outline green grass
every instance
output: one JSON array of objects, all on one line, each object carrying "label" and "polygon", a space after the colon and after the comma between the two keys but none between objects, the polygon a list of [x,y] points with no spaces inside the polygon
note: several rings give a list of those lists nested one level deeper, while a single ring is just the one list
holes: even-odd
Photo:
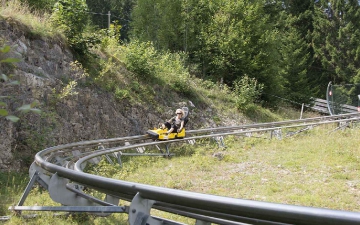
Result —
[{"label": "green grass", "polygon": [[26,34],[30,34],[43,37],[44,38],[50,38],[63,39],[62,37],[63,35],[57,30],[52,27],[49,19],[50,15],[38,13],[30,10],[30,9],[26,4],[22,3],[18,0],[12,0],[10,1],[6,1],[6,7],[0,7],[0,13],[1,17],[5,19],[19,30],[29,32]]},{"label": "green grass", "polygon": [[[328,135],[327,130],[319,130],[301,134],[298,137],[281,141],[277,140],[259,139],[226,138],[228,149],[218,149],[214,146],[208,146],[196,147],[195,154],[175,157],[170,160],[159,159],[159,161],[151,163],[145,167],[139,167],[135,173],[127,174],[124,178],[119,172],[118,177],[126,180],[166,187],[239,198],[307,206],[312,206],[355,211],[359,212],[360,208],[357,203],[360,199],[359,179],[357,174],[360,168],[359,163],[359,149],[356,140],[360,130],[348,130]],[[212,155],[221,152],[224,158],[220,160]],[[147,159],[136,159],[140,161]]]},{"label": "green grass", "polygon": [[[96,174],[129,181],[171,188],[230,197],[287,204],[327,208],[341,210],[360,211],[360,179],[358,175],[360,168],[360,150],[357,140],[360,133],[359,128],[329,132],[336,128],[332,125],[325,125],[283,140],[269,139],[270,134],[266,133],[254,138],[237,137],[231,136],[225,138],[227,148],[220,148],[213,142],[202,140],[193,145],[172,146],[170,150],[177,155],[169,159],[158,157],[140,157],[124,158],[122,168],[107,164],[105,160],[97,167],[90,169]],[[86,215],[74,217],[52,217],[50,212],[41,212],[39,218],[26,220],[26,224],[49,223],[70,224],[126,224],[127,215],[119,214],[104,218],[100,218]],[[2,178],[2,187],[5,183],[6,188],[1,190],[2,196],[6,196],[7,201],[2,205],[1,214],[9,215],[6,207],[17,203],[25,186],[24,175],[9,174]],[[24,205],[55,205],[48,196],[47,192],[43,192],[38,188],[34,188]],[[193,220],[153,210],[152,214],[187,223],[193,224]],[[14,218],[5,224],[14,224],[23,223],[24,219]],[[120,205],[127,204],[121,201]]]}]

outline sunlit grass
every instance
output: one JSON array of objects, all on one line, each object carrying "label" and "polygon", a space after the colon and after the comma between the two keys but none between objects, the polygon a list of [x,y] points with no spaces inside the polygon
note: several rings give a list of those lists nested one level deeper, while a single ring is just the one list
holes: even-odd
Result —
[{"label": "sunlit grass", "polygon": [[[359,129],[339,131],[332,133],[328,133],[335,127],[328,125],[298,135],[292,138],[282,140],[272,139],[226,137],[227,149],[221,149],[211,144],[204,146],[193,146],[195,153],[191,155],[180,155],[169,160],[163,159],[153,160],[144,167],[139,167],[131,173],[122,173],[114,174],[115,178],[159,186],[225,196],[271,202],[328,208],[341,210],[360,211],[358,203],[360,199],[360,190],[358,173],[360,168],[359,163],[360,148],[356,140],[360,133]],[[137,158],[133,159],[142,165],[147,158]],[[214,157],[214,153],[222,154],[222,158]],[[191,148],[189,145],[182,148]],[[125,163],[124,170],[128,169]]]},{"label": "sunlit grass", "polygon": [[57,30],[52,27],[49,19],[50,15],[46,14],[42,14],[35,12],[31,12],[30,8],[26,4],[22,3],[18,0],[13,0],[7,1],[5,7],[0,7],[0,15],[10,23],[14,23],[14,21],[21,22],[16,26],[26,26],[27,28],[23,27],[18,30],[31,32],[31,34],[36,35],[42,36],[44,38],[48,37],[53,38],[58,38],[63,35]]},{"label": "sunlit grass", "polygon": [[[270,135],[265,133],[252,138],[236,136],[225,137],[226,148],[221,148],[213,142],[203,140],[194,145],[171,146],[170,151],[176,155],[170,159],[159,157],[133,157],[123,161],[123,167],[111,165],[104,160],[99,166],[92,169],[95,174],[136,182],[158,186],[209,194],[261,201],[353,211],[360,211],[360,179],[358,174],[360,169],[360,148],[357,142],[360,132],[358,128],[334,131],[336,125],[324,125],[291,137],[280,140],[276,139],[269,139]],[[62,224],[126,224],[127,215],[119,214],[104,218],[98,218],[94,216],[52,217],[50,212],[39,212],[40,217],[26,221],[27,224],[37,224],[44,221]],[[16,204],[27,182],[20,182],[20,186],[13,185],[24,178],[14,178],[8,177],[6,194],[11,201],[7,201],[1,212],[5,214],[9,205]],[[26,201],[24,205],[59,205],[51,200],[47,192],[35,187]],[[152,209],[152,214],[158,216],[190,224],[194,223],[193,219],[186,218]],[[23,223],[25,219],[13,218],[6,224],[14,224]],[[120,205],[128,205],[128,202],[121,201]]]}]

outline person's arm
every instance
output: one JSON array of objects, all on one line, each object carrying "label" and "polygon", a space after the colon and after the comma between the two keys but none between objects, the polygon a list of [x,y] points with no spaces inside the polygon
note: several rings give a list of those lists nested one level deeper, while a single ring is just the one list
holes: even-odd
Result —
[{"label": "person's arm", "polygon": [[173,123],[174,119],[175,121],[175,117],[173,117],[167,121],[170,123],[170,124]]},{"label": "person's arm", "polygon": [[181,132],[184,126],[184,120],[182,120],[181,123],[181,125],[177,132],[179,132],[177,133]]}]

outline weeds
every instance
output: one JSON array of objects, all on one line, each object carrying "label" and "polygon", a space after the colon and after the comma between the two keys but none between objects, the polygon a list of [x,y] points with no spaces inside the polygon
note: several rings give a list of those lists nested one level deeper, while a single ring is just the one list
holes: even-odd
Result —
[{"label": "weeds", "polygon": [[34,35],[45,37],[53,37],[53,38],[62,36],[63,35],[53,28],[49,20],[50,15],[41,13],[34,12],[24,3],[18,0],[13,0],[9,1],[6,1],[6,6],[0,8],[0,14],[3,18],[8,19],[14,20],[20,22],[28,27],[27,31]]}]

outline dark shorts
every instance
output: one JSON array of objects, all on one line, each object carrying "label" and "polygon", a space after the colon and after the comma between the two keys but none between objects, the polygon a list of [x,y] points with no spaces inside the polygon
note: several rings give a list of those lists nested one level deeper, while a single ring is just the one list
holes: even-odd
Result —
[{"label": "dark shorts", "polygon": [[175,129],[171,132],[173,133],[177,133],[178,128],[179,129],[174,123],[172,124],[168,123],[170,122],[165,122],[164,124],[168,130],[172,128],[173,128]]}]

